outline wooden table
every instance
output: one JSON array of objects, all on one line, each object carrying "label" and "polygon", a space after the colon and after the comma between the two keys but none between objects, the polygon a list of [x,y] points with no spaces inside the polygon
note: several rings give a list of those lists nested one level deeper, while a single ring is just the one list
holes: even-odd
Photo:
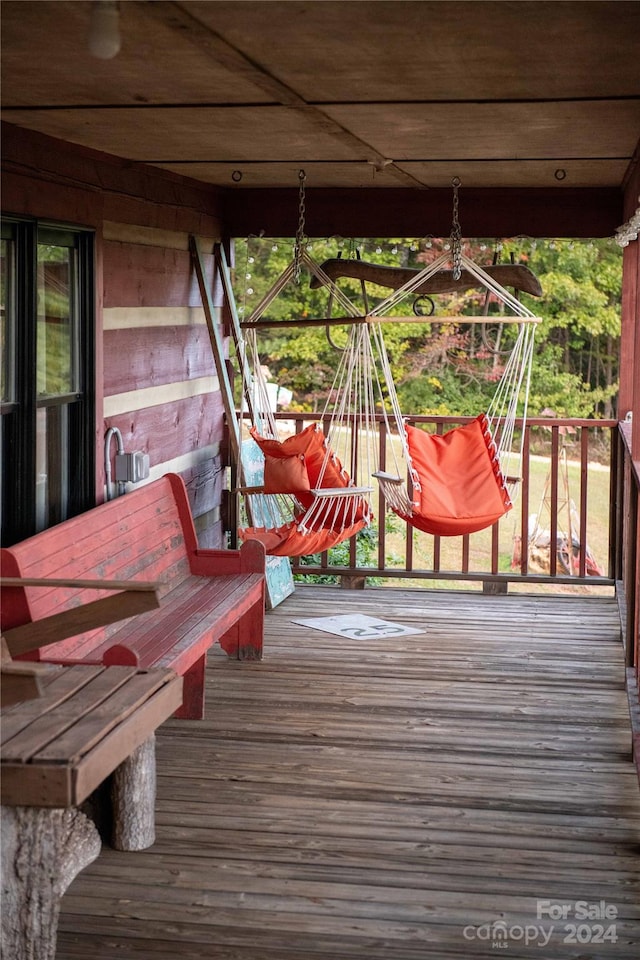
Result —
[{"label": "wooden table", "polygon": [[2,712],[1,737],[2,860],[3,890],[2,943],[12,960],[35,956],[42,960],[54,959],[60,898],[75,876],[98,856],[102,842],[93,821],[77,808],[110,776],[113,813],[112,845],[121,850],[143,850],[155,840],[155,729],[182,704],[182,679],[170,670],[140,670],[135,667],[77,665],[66,667],[44,667],[41,697],[13,705]]}]

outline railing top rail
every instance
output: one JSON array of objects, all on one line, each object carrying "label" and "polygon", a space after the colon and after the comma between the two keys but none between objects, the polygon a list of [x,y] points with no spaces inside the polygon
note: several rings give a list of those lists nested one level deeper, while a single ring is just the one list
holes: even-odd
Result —
[{"label": "railing top rail", "polygon": [[[529,426],[556,427],[568,426],[573,427],[600,428],[612,429],[618,426],[624,426],[614,419],[606,419],[598,420],[589,418],[529,417],[525,420]],[[405,414],[406,419],[412,423],[457,424],[474,421],[475,417],[466,415],[435,415]],[[319,421],[323,419],[323,414],[318,412],[280,411],[274,415],[278,420],[299,421]],[[377,414],[375,418],[383,422],[384,414]],[[523,418],[516,418],[516,424],[522,426]]]}]

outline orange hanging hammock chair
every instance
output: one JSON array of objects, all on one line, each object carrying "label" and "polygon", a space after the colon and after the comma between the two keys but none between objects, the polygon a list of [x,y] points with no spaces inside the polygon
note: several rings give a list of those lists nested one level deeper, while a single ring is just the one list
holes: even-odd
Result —
[{"label": "orange hanging hammock chair", "polygon": [[[263,457],[263,479],[259,485],[239,487],[245,498],[247,523],[238,530],[241,540],[256,539],[263,543],[268,555],[296,557],[324,551],[356,534],[371,522],[373,514],[369,498],[373,488],[370,484],[359,487],[352,478],[362,472],[368,479],[376,468],[361,452],[371,450],[376,429],[372,346],[365,323],[350,325],[348,344],[342,354],[329,395],[336,399],[332,406],[328,401],[319,423],[311,423],[300,432],[285,439],[279,439],[278,425],[272,413],[263,369],[259,360],[255,329],[250,329],[298,269],[305,270],[329,288],[332,300],[339,302],[349,317],[358,315],[357,309],[323,272],[303,248],[242,326],[246,328],[242,348],[246,355],[242,367],[251,371],[244,389],[253,422],[243,446],[243,457]],[[355,441],[348,427],[356,422]]]},{"label": "orange hanging hammock chair", "polygon": [[496,522],[512,507],[511,498],[501,471],[486,414],[482,414],[470,423],[453,429],[443,435],[431,434],[410,425],[405,426],[408,450],[414,473],[414,496],[408,513],[399,508],[395,511],[411,525],[427,533],[442,536],[453,536],[477,532]]},{"label": "orange hanging hammock chair", "polygon": [[[522,417],[526,417],[535,329],[539,318],[459,250],[453,257],[454,268],[464,269],[512,312],[499,318],[519,325],[517,336],[488,409],[469,423],[456,427],[443,434],[432,434],[403,422],[395,397],[390,369],[385,373],[407,470],[408,484],[400,477],[382,473],[375,474],[391,509],[399,516],[417,529],[438,536],[456,536],[474,533],[492,525],[511,509],[512,497],[520,469],[521,450],[513,450],[515,421],[522,400]],[[428,279],[452,262],[452,255],[445,253],[377,306],[371,313],[379,318]],[[458,316],[456,322],[487,322],[487,317]],[[430,316],[432,322],[442,322],[449,318]]]},{"label": "orange hanging hammock chair", "polygon": [[240,532],[242,539],[260,539],[269,555],[296,557],[324,551],[355,534],[370,522],[372,515],[366,496],[371,488],[355,488],[339,460],[329,449],[321,429],[312,423],[301,432],[282,441],[261,436],[254,427],[249,433],[264,455],[264,483],[260,491],[260,496],[287,497],[293,501],[293,515],[290,520],[266,527],[245,527]]}]

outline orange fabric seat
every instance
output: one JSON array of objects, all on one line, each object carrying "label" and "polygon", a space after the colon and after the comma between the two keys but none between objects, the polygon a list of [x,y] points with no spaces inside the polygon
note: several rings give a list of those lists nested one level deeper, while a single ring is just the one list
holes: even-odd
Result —
[{"label": "orange fabric seat", "polygon": [[262,437],[254,427],[249,433],[261,449],[265,459],[263,493],[268,494],[286,494],[294,496],[300,508],[299,515],[292,520],[277,527],[247,527],[238,531],[242,540],[254,539],[261,541],[268,555],[296,557],[324,551],[350,537],[366,526],[372,516],[367,502],[361,495],[328,497],[318,504],[312,489],[345,490],[352,486],[350,478],[337,457],[327,451],[326,441],[322,431],[312,424],[299,433],[281,441]]},{"label": "orange fabric seat", "polygon": [[[250,432],[252,437],[263,452],[265,459],[265,493],[308,493],[313,488],[344,488],[350,485],[350,479],[337,458],[331,455],[327,456],[326,442],[323,433],[312,423],[299,433],[280,441],[262,437],[254,427]],[[300,462],[304,464],[305,479],[300,476]],[[312,495],[306,498],[310,502]]]},{"label": "orange fabric seat", "polygon": [[472,533],[490,526],[511,509],[512,504],[500,469],[486,416],[482,414],[469,424],[454,428],[443,435],[429,434],[418,428],[406,425],[408,445],[414,472],[413,509],[411,515],[396,512],[411,525],[427,533],[443,536],[454,536]]},{"label": "orange fabric seat", "polygon": [[264,546],[267,554],[273,556],[299,557],[327,550],[346,539],[354,535],[368,523],[363,519],[351,525],[339,530],[334,530],[329,527],[320,528],[304,534],[295,522],[290,522],[276,528],[263,528],[255,527],[243,528],[239,533],[243,540],[259,540]]}]

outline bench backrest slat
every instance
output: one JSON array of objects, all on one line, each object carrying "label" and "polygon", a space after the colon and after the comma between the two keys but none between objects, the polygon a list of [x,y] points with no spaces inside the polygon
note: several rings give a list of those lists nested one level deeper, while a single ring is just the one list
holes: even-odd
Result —
[{"label": "bench backrest slat", "polygon": [[[161,584],[159,592],[162,598],[164,586],[173,588],[190,575],[190,558],[197,546],[185,488],[181,479],[174,475],[168,475],[133,492],[55,526],[2,552],[2,572],[4,576],[90,578],[153,581]],[[109,591],[67,588],[25,587],[3,589],[2,613],[4,629],[51,615],[107,595]],[[67,658],[90,638],[107,638],[123,626],[121,621],[47,647],[47,659],[54,659],[58,651]]]}]

